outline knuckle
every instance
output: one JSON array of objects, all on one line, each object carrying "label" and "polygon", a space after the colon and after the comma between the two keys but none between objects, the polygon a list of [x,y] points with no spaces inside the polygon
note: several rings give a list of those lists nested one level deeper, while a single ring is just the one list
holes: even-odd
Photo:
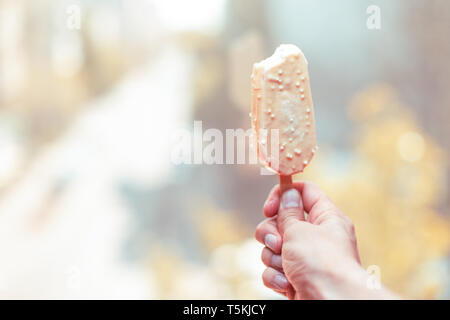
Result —
[{"label": "knuckle", "polygon": [[255,231],[254,234],[254,238],[259,241],[263,241],[264,236],[263,235],[263,229],[259,226],[258,226]]},{"label": "knuckle", "polygon": [[296,224],[289,224],[285,227],[284,232],[284,237],[283,241],[288,241],[295,238],[298,234],[298,230],[295,225]]},{"label": "knuckle", "polygon": [[282,213],[279,214],[278,223],[281,219],[281,221],[285,222],[293,218],[300,218],[300,212],[299,208],[286,208],[288,209],[284,209]]},{"label": "knuckle", "polygon": [[265,220],[261,222],[257,225],[256,230],[256,232],[262,232],[265,228],[266,230],[266,225],[267,225]]},{"label": "knuckle", "polygon": [[302,263],[302,251],[301,251],[299,246],[292,243],[286,243],[285,248],[284,246],[282,254],[283,256],[283,261],[293,262],[297,265]]},{"label": "knuckle", "polygon": [[261,261],[267,266],[269,265],[270,261],[270,259],[271,255],[269,250],[270,249],[264,248],[261,253]]},{"label": "knuckle", "polygon": [[308,180],[304,180],[304,184],[306,185],[310,185],[311,186],[319,189],[319,187],[315,182]]},{"label": "knuckle", "polygon": [[265,265],[265,261],[266,259],[264,249],[263,249],[261,253],[261,260]]},{"label": "knuckle", "polygon": [[355,231],[355,227],[353,221],[348,216],[344,216],[344,220],[349,231],[353,232]]},{"label": "knuckle", "polygon": [[261,229],[264,224],[265,220],[264,220],[259,223],[258,224],[256,228],[257,230]]},{"label": "knuckle", "polygon": [[276,235],[279,233],[277,229],[274,225],[270,219],[267,219],[262,222],[256,227],[254,235],[255,239],[262,243],[264,243],[264,239],[267,234],[270,233]]},{"label": "knuckle", "polygon": [[269,270],[267,267],[262,274],[262,279],[265,286],[270,287],[269,285],[270,283],[269,274]]},{"label": "knuckle", "polygon": [[355,231],[355,226],[353,222],[353,221],[350,220],[349,223],[349,227],[351,232],[354,233]]}]

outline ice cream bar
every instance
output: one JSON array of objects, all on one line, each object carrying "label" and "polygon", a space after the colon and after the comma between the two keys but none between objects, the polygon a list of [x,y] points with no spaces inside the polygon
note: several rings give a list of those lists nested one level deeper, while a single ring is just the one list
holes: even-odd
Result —
[{"label": "ice cream bar", "polygon": [[285,44],[279,46],[271,57],[254,64],[251,78],[252,86],[252,103],[250,116],[256,139],[258,158],[263,165],[282,176],[289,176],[303,171],[310,162],[317,150],[313,107],[309,80],[307,60],[299,48],[291,44]]}]

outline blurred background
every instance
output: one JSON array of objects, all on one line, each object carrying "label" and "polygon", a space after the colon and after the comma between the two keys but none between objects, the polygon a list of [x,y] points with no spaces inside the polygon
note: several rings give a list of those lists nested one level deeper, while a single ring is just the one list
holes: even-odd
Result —
[{"label": "blurred background", "polygon": [[[260,277],[264,267],[259,259],[262,246],[253,241],[254,228],[263,218],[261,210],[265,197],[277,180],[276,176],[262,176],[258,165],[175,165],[170,161],[173,131],[182,128],[192,131],[194,119],[203,121],[203,129],[249,128],[250,74],[253,63],[269,56],[280,43],[292,43],[300,47],[308,58],[316,115],[319,153],[305,172],[295,178],[315,181],[355,222],[363,265],[380,276],[383,283],[407,298],[450,299],[450,196],[449,192],[450,110],[450,3],[445,0],[360,1],[306,0],[291,1],[223,0],[90,0],[69,1],[43,0],[0,0],[0,298],[47,298],[226,299],[282,298],[264,287]],[[381,29],[367,28],[367,8],[375,3],[380,9]]]}]

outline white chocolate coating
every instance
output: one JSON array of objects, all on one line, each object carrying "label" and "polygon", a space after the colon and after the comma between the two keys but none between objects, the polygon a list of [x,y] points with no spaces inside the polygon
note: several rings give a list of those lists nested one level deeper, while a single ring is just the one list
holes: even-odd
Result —
[{"label": "white chocolate coating", "polygon": [[[251,113],[252,127],[255,131],[257,142],[258,157],[265,166],[281,175],[290,175],[301,172],[309,164],[317,149],[316,140],[314,115],[308,71],[308,63],[300,49],[293,45],[289,44],[278,47],[272,56],[260,62],[254,64],[252,75],[252,109]],[[278,129],[279,139],[278,150],[274,150],[274,138],[272,129]],[[268,133],[266,137],[264,131]]]}]

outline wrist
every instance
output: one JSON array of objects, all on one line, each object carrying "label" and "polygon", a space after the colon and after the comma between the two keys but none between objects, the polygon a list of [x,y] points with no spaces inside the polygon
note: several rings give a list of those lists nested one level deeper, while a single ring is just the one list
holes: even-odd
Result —
[{"label": "wrist", "polygon": [[373,280],[371,277],[361,265],[355,261],[355,262],[344,263],[337,266],[324,275],[317,275],[317,277],[313,277],[312,286],[312,292],[315,292],[316,298],[323,299],[398,299],[398,297],[393,294],[379,283],[374,285]]},{"label": "wrist", "polygon": [[361,286],[364,278],[364,269],[356,262],[344,262],[340,263],[334,263],[332,268],[328,268],[326,271],[318,272],[310,276],[310,286],[312,295],[319,299],[348,299],[357,286]]}]

